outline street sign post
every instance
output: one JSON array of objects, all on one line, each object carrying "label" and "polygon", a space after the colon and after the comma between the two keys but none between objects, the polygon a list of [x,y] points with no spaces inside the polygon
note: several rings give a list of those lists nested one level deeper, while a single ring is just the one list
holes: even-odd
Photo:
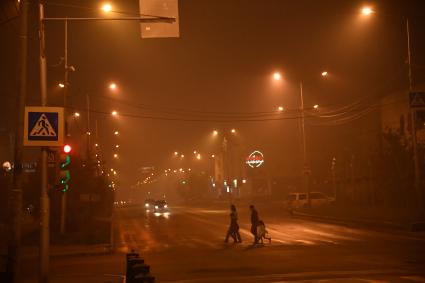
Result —
[{"label": "street sign post", "polygon": [[409,104],[411,108],[425,108],[425,92],[410,92],[409,95]]},{"label": "street sign post", "polygon": [[60,107],[25,107],[24,136],[24,146],[59,146],[63,145],[64,135],[64,109]]}]

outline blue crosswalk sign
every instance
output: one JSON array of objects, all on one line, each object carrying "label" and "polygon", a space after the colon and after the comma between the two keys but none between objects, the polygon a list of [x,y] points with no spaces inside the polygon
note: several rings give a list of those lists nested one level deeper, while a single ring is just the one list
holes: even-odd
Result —
[{"label": "blue crosswalk sign", "polygon": [[26,107],[25,112],[25,122],[24,141],[24,145],[29,146],[61,146],[63,143],[64,126],[63,119],[63,108],[57,107]]}]

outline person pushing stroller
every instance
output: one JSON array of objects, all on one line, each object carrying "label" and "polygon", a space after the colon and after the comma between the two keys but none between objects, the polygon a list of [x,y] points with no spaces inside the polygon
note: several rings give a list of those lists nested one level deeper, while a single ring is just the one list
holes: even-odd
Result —
[{"label": "person pushing stroller", "polygon": [[261,220],[259,220],[257,226],[257,242],[261,242],[261,244],[263,244],[263,240],[265,239],[269,241],[270,244],[271,242],[271,237],[268,232],[266,228],[265,223]]}]

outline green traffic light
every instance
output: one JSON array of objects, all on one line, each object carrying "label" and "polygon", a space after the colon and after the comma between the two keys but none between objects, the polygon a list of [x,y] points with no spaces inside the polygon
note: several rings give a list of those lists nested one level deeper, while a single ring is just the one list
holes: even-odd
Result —
[{"label": "green traffic light", "polygon": [[63,169],[71,163],[71,159],[69,155],[66,155],[64,162],[60,164],[60,168]]}]

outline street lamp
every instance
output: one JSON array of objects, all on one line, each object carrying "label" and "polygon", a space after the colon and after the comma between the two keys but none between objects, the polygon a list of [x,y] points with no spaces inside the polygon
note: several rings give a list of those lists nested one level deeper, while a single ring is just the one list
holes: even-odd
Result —
[{"label": "street lamp", "polygon": [[214,136],[217,136],[218,135],[218,131],[216,130],[214,130],[213,133]]},{"label": "street lamp", "polygon": [[276,81],[282,80],[281,79],[281,74],[279,72],[275,72],[273,75],[273,79]]},{"label": "street lamp", "polygon": [[[304,176],[306,176],[305,184],[307,193],[308,193],[308,204],[310,207],[309,186],[308,173],[306,173],[310,171],[309,166],[308,162],[307,164],[306,145],[305,122],[305,110],[304,106],[303,89],[303,85],[302,81],[300,81],[299,86],[300,101],[301,121],[301,137],[302,141],[303,161],[303,166]],[[274,74],[273,72],[273,80],[277,81],[281,80],[281,76],[279,72],[275,72]],[[326,77],[328,75],[327,71],[323,71],[321,74],[322,77]],[[313,106],[314,109],[318,109],[319,105],[317,104]],[[283,111],[283,107],[279,107],[278,109],[279,111]]]},{"label": "street lamp", "polygon": [[115,111],[113,111],[110,113],[114,116],[117,116],[118,114],[118,112],[114,110]]},{"label": "street lamp", "polygon": [[196,157],[199,161],[201,159],[201,155],[198,153]]},{"label": "street lamp", "polygon": [[177,150],[176,152],[175,150],[174,155],[177,156],[178,154]]},{"label": "street lamp", "polygon": [[109,85],[109,89],[112,90],[116,90],[117,86],[115,83],[110,83]]},{"label": "street lamp", "polygon": [[112,11],[112,5],[108,3],[106,3],[102,5],[101,9],[106,13],[108,13]]},{"label": "street lamp", "polygon": [[79,117],[80,115],[80,113],[76,112],[74,114],[75,117]]},{"label": "street lamp", "polygon": [[366,7],[368,6],[365,7],[364,6],[361,10],[362,15],[367,16],[368,16],[373,13],[373,11],[371,7]]},{"label": "street lamp", "polygon": [[284,109],[282,106],[279,106],[278,109],[278,111],[282,112]]},{"label": "street lamp", "polygon": [[119,135],[119,133],[120,132],[116,131],[115,130],[114,135]]},{"label": "street lamp", "polygon": [[236,131],[233,127],[233,129],[231,129],[231,133],[234,133],[232,134],[236,133]]},{"label": "street lamp", "polygon": [[120,146],[118,144],[114,147],[116,148],[119,148]]},{"label": "street lamp", "polygon": [[59,83],[58,85],[60,88],[64,88],[65,86],[65,84],[63,83]]},{"label": "street lamp", "polygon": [[115,153],[113,156],[115,157],[113,158],[118,158],[118,154]]}]

